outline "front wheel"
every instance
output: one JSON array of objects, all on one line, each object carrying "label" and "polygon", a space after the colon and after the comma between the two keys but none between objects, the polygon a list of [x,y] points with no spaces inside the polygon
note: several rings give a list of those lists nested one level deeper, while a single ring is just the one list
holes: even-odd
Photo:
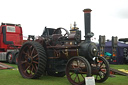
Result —
[{"label": "front wheel", "polygon": [[74,85],[81,85],[85,83],[85,77],[87,77],[91,76],[91,67],[89,63],[85,58],[80,56],[75,56],[77,57],[73,57],[70,59],[69,60],[66,67],[66,75],[70,83]]},{"label": "front wheel", "polygon": [[[92,74],[95,78],[95,81],[101,83],[107,80],[109,76],[110,72],[109,64],[107,60],[103,57],[98,57],[96,58],[95,59],[95,63],[91,64],[92,70]],[[93,68],[96,68],[94,71]],[[97,72],[96,73],[96,71],[97,71]],[[93,74],[94,73],[96,74]]]}]

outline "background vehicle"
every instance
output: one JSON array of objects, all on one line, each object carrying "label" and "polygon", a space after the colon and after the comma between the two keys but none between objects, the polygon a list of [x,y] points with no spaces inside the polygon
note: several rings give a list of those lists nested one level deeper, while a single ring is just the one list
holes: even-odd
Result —
[{"label": "background vehicle", "polygon": [[20,46],[21,47],[23,40],[22,28],[20,24],[15,24],[5,23],[1,23],[0,30],[0,61],[6,61],[10,63],[17,63],[17,57],[19,50]]}]

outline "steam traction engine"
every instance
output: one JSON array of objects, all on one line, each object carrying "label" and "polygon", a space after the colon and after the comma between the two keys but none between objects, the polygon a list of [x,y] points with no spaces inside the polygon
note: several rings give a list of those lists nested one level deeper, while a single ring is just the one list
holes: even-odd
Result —
[{"label": "steam traction engine", "polygon": [[24,43],[24,44],[21,48],[18,58],[18,67],[21,74],[24,78],[39,78],[42,74],[46,74],[46,73],[51,76],[55,76],[62,77],[66,75],[70,83],[71,83],[74,85],[80,85],[85,83],[84,78],[90,76],[94,76],[97,83],[98,82],[103,82],[108,78],[109,74],[109,65],[105,58],[103,57],[99,57],[97,47],[90,39],[94,34],[90,32],[90,14],[91,10],[90,9],[86,9],[84,10],[85,22],[85,40],[81,40],[81,32],[74,24],[74,27],[70,30],[70,34],[66,29],[62,28],[58,28],[56,29],[50,28],[46,28],[45,26],[45,29],[42,35],[37,40],[29,42]]}]

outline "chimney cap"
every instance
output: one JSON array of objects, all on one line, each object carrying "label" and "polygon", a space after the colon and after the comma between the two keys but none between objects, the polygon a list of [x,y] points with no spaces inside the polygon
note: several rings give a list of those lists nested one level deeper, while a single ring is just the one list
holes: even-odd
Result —
[{"label": "chimney cap", "polygon": [[88,8],[86,9],[84,9],[83,12],[86,13],[90,13],[92,10]]}]

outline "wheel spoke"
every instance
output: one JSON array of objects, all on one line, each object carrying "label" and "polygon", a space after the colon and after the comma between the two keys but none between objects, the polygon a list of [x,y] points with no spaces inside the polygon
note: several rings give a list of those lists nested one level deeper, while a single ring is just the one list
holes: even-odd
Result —
[{"label": "wheel spoke", "polygon": [[38,57],[38,54],[37,54],[33,56],[33,58]]},{"label": "wheel spoke", "polygon": [[33,64],[31,65],[32,67],[32,73],[34,69],[34,68]]},{"label": "wheel spoke", "polygon": [[27,52],[23,51],[23,54],[25,54],[24,58],[25,56],[25,60],[27,60],[28,56],[29,56]]},{"label": "wheel spoke", "polygon": [[32,74],[32,67],[31,65],[29,69],[30,73],[28,74]]},{"label": "wheel spoke", "polygon": [[31,55],[32,57],[32,53],[33,54],[35,49],[33,48],[32,47]]},{"label": "wheel spoke", "polygon": [[32,72],[36,72],[35,66],[32,64],[32,70],[33,68]]},{"label": "wheel spoke", "polygon": [[84,77],[82,73],[81,75],[84,80]]},{"label": "wheel spoke", "polygon": [[25,72],[30,68],[30,64],[24,71]]},{"label": "wheel spoke", "polygon": [[34,60],[38,60],[39,58],[38,57]]},{"label": "wheel spoke", "polygon": [[38,67],[36,63],[35,65],[35,69],[38,69]]},{"label": "wheel spoke", "polygon": [[72,74],[70,74],[71,77],[74,73],[73,71]]},{"label": "wheel spoke", "polygon": [[104,62],[100,63],[100,69],[101,67],[101,66],[105,63],[102,63]]},{"label": "wheel spoke", "polygon": [[78,75],[77,73],[74,79],[74,81],[75,81]]},{"label": "wheel spoke", "polygon": [[27,63],[26,59],[25,61],[21,61],[21,64],[26,64]]},{"label": "wheel spoke", "polygon": [[102,76],[99,72],[99,76],[102,80]]},{"label": "wheel spoke", "polygon": [[97,74],[95,79],[97,80],[98,76]]},{"label": "wheel spoke", "polygon": [[[29,50],[26,51],[28,57],[29,55],[30,57],[30,53]],[[29,48],[28,47],[28,49],[29,49]]]},{"label": "wheel spoke", "polygon": [[28,53],[30,57],[32,52],[31,51],[32,46],[31,46],[29,47],[28,48]]},{"label": "wheel spoke", "polygon": [[63,35],[66,36],[67,32]]},{"label": "wheel spoke", "polygon": [[27,55],[27,54],[24,50],[22,53],[26,55]]},{"label": "wheel spoke", "polygon": [[106,73],[102,71],[99,71],[103,73],[103,75],[104,77]]},{"label": "wheel spoke", "polygon": [[78,77],[78,80],[80,83],[80,79],[78,74],[77,73]]},{"label": "wheel spoke", "polygon": [[34,61],[32,61],[33,63],[38,64],[38,62]]}]

